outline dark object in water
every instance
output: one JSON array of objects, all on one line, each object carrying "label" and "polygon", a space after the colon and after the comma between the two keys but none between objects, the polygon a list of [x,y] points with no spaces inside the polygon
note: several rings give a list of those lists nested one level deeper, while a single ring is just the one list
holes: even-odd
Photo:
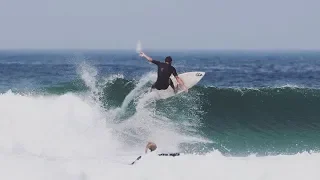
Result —
[{"label": "dark object in water", "polygon": [[[172,156],[173,157],[178,156],[181,154],[179,153],[160,153],[162,154],[158,154],[158,156]],[[131,163],[130,165],[133,165],[134,163],[142,158],[142,156],[139,156],[136,160]]]},{"label": "dark object in water", "polygon": [[162,153],[157,155],[162,156],[174,156],[172,157],[178,156],[181,154],[179,153]]}]

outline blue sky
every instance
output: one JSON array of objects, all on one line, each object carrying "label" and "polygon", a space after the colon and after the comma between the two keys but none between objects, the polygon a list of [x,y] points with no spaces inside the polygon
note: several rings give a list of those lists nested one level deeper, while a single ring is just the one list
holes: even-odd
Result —
[{"label": "blue sky", "polygon": [[158,49],[320,49],[320,10],[320,0],[314,0],[196,0],[119,0],[115,1],[105,0],[50,0],[1,0],[0,5],[0,20],[1,24],[0,39],[0,49],[20,48],[45,49],[56,48],[61,49],[65,48],[96,49],[135,49],[137,41],[141,40],[143,48]]}]

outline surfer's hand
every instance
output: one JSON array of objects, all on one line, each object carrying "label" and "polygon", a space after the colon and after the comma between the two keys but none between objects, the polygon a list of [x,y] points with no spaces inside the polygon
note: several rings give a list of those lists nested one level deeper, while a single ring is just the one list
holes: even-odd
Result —
[{"label": "surfer's hand", "polygon": [[181,86],[183,86],[184,91],[187,92],[188,92],[188,88],[185,86],[178,83],[177,84],[176,88],[178,89],[179,88],[180,90]]},{"label": "surfer's hand", "polygon": [[183,88],[185,92],[188,92],[188,88],[184,85],[183,84]]},{"label": "surfer's hand", "polygon": [[140,56],[143,57],[145,57],[145,54],[142,52],[140,52]]}]

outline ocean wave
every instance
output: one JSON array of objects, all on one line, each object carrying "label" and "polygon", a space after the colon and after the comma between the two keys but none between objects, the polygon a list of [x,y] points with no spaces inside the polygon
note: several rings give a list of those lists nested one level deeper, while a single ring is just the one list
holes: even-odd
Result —
[{"label": "ocean wave", "polygon": [[[67,93],[84,94],[89,92],[104,110],[111,113],[110,109],[114,109],[112,119],[114,123],[122,124],[121,128],[125,128],[126,123],[145,118],[152,119],[156,117],[150,113],[157,115],[152,126],[157,126],[155,122],[160,121],[164,127],[168,124],[182,128],[187,135],[205,137],[213,142],[202,142],[199,138],[196,143],[192,143],[190,138],[187,144],[182,143],[178,145],[186,152],[206,152],[217,149],[223,153],[235,155],[257,153],[263,155],[285,153],[294,153],[313,150],[317,150],[320,144],[313,140],[319,136],[315,133],[320,126],[318,119],[320,114],[317,108],[320,104],[320,89],[307,88],[293,84],[288,84],[271,87],[258,88],[250,87],[245,88],[237,87],[218,87],[197,85],[190,89],[189,93],[183,93],[165,100],[151,101],[146,98],[150,87],[155,77],[151,75],[142,76],[151,78],[132,80],[127,80],[120,74],[115,74],[101,79],[101,80],[89,78],[89,84],[85,82],[86,76],[82,76],[82,80],[72,82],[51,87],[44,90],[45,93],[50,94],[62,95]],[[140,127],[126,129],[133,138],[142,135],[137,131]]]}]

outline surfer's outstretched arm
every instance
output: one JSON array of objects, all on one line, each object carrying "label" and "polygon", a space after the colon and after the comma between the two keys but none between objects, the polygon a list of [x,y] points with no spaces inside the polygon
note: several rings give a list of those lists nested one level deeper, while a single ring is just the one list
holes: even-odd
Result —
[{"label": "surfer's outstretched arm", "polygon": [[152,58],[148,56],[142,52],[140,52],[140,56],[143,57],[144,57],[150,62],[152,62]]}]

